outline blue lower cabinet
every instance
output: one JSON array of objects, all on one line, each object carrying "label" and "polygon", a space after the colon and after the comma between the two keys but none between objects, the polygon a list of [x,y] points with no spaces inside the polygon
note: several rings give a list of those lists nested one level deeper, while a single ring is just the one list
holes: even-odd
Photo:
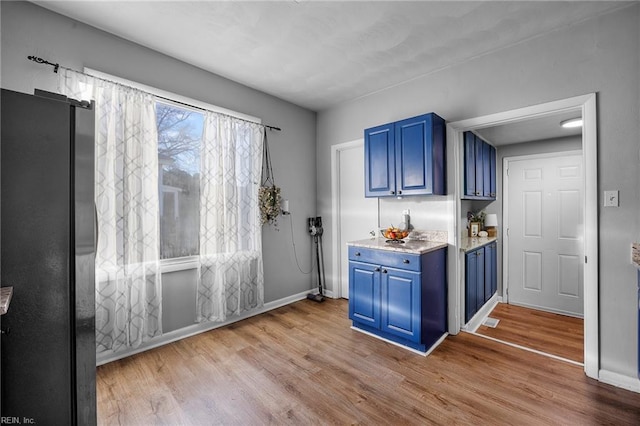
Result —
[{"label": "blue lower cabinet", "polygon": [[465,260],[465,322],[469,322],[472,318],[497,291],[497,242],[493,242],[466,253]]},{"label": "blue lower cabinet", "polygon": [[418,343],[421,337],[420,330],[421,321],[420,310],[420,294],[421,274],[417,272],[406,271],[397,269],[383,267],[381,271],[381,330]]},{"label": "blue lower cabinet", "polygon": [[446,292],[446,248],[420,255],[382,250],[349,247],[349,270],[350,282],[349,315],[354,327],[417,350],[425,352],[445,334],[447,325]]},{"label": "blue lower cabinet", "polygon": [[380,267],[365,263],[351,261],[349,269],[349,292],[350,296],[349,303],[349,316],[352,320],[367,324],[372,327],[380,327],[380,300],[379,296],[380,290]]},{"label": "blue lower cabinet", "polygon": [[484,272],[485,276],[484,297],[484,302],[488,301],[496,292],[497,288],[497,257],[496,259],[497,244],[494,242],[485,246],[485,265]]},{"label": "blue lower cabinet", "polygon": [[474,251],[467,253],[465,257],[465,269],[466,273],[465,288],[465,322],[467,322],[474,316],[477,311],[477,302],[478,298],[477,295],[478,281],[480,281],[480,277],[477,270],[478,260],[477,252],[475,249]]}]

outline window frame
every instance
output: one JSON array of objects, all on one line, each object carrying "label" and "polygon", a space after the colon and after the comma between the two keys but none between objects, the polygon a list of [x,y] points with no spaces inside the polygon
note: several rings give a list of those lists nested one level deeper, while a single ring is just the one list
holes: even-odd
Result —
[{"label": "window frame", "polygon": [[[172,104],[180,108],[191,109],[195,112],[204,113],[209,111],[230,116],[262,125],[262,120],[257,117],[224,108],[172,92],[145,85],[134,81],[122,78],[90,68],[84,66],[83,70],[85,74],[135,88],[148,93],[154,96],[156,102],[160,102],[171,105]],[[196,269],[199,264],[199,254],[189,256],[165,259],[159,259],[161,273],[165,273]]]}]

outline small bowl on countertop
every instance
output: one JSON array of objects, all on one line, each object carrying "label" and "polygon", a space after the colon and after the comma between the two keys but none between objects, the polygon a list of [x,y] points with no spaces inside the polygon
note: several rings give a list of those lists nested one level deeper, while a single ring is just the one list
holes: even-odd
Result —
[{"label": "small bowl on countertop", "polygon": [[399,244],[404,243],[404,239],[408,237],[410,231],[405,230],[401,230],[396,228],[393,230],[388,228],[380,230],[381,234],[385,238],[387,243],[394,243]]}]

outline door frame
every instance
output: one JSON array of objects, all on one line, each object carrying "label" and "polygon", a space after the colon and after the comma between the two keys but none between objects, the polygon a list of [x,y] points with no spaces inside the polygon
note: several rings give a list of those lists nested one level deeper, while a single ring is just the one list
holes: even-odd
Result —
[{"label": "door frame", "polygon": [[[509,201],[508,168],[510,162],[531,160],[562,156],[576,156],[585,157],[582,150],[570,150],[564,151],[512,156],[503,158],[502,179],[503,184],[502,197],[503,202],[502,211],[502,215],[503,229],[507,229],[509,224],[508,201]],[[508,295],[509,269],[509,240],[503,236],[502,242],[503,246],[502,254],[502,300],[508,303],[509,299]],[[584,225],[583,227],[583,233],[582,250],[586,253],[584,233]],[[566,313],[550,310],[548,311],[569,316],[577,316]],[[581,175],[583,191],[585,186],[584,180],[585,176],[584,171]],[[583,299],[584,297],[584,278],[583,276]],[[583,312],[583,319],[586,314]],[[585,208],[583,200],[583,210]],[[581,161],[584,163],[584,157]],[[584,211],[583,213],[583,221],[584,219]]]},{"label": "door frame", "polygon": [[[599,300],[598,233],[597,143],[597,119],[596,92],[584,95],[454,122],[447,124],[448,155],[455,161],[449,161],[448,176],[449,188],[453,188],[455,217],[454,234],[455,246],[460,248],[462,223],[461,212],[462,179],[463,161],[461,148],[465,131],[485,128],[568,111],[580,112],[583,118],[582,141],[584,188],[584,234],[585,262],[583,266],[584,280],[584,372],[589,377],[598,379],[600,366],[599,335]],[[449,333],[456,334],[460,331],[463,322],[461,308],[464,295],[464,276],[460,273],[461,261],[457,250],[450,250],[449,255],[449,297]]]},{"label": "door frame", "polygon": [[[340,257],[341,251],[340,249],[342,244],[347,243],[341,241],[340,198],[340,156],[341,152],[349,149],[357,148],[364,145],[364,138],[333,145],[331,147],[331,187],[332,223],[331,227],[333,247],[332,254],[332,273],[330,279],[332,283],[332,297],[337,298],[343,298],[341,280],[343,266]],[[364,187],[362,189],[364,194]]]}]

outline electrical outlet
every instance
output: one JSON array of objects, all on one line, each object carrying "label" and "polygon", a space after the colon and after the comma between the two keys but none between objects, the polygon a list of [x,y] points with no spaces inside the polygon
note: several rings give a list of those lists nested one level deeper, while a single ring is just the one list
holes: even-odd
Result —
[{"label": "electrical outlet", "polygon": [[619,191],[617,190],[611,190],[609,191],[604,191],[604,207],[618,207],[619,205]]}]

